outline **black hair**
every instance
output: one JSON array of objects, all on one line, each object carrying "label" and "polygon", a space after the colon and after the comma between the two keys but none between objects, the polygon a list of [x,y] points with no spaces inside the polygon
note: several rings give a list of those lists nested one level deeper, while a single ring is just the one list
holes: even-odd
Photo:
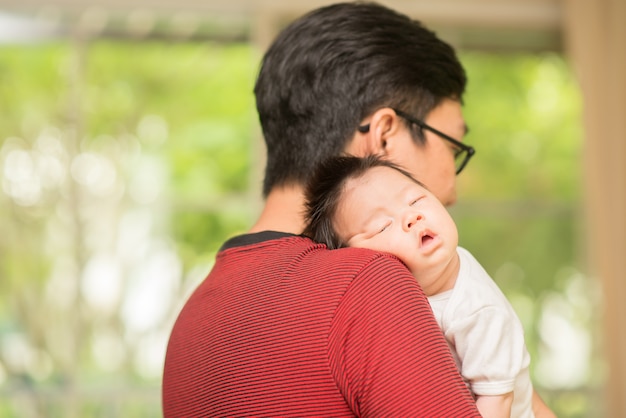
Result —
[{"label": "black hair", "polygon": [[373,155],[362,157],[345,155],[341,156],[330,157],[318,165],[310,179],[305,190],[305,218],[306,224],[303,234],[315,241],[326,244],[329,249],[336,249],[346,246],[333,227],[333,219],[348,180],[356,179],[362,176],[369,170],[375,167],[386,167],[396,170],[417,184],[425,188],[423,184],[414,178],[410,173],[394,163],[379,156]]},{"label": "black hair", "polygon": [[366,2],[337,3],[316,9],[293,22],[282,31],[264,55],[254,91],[261,125],[267,148],[267,161],[263,190],[265,197],[273,187],[291,184],[305,184],[317,164],[328,157],[341,154],[362,120],[379,108],[394,107],[423,118],[446,97],[461,101],[466,83],[466,74],[452,47],[443,41],[419,22],[379,4]]}]

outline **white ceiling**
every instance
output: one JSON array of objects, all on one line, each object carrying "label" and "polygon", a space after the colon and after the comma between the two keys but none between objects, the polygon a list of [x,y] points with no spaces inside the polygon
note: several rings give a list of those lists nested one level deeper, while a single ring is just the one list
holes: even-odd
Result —
[{"label": "white ceiling", "polygon": [[[327,0],[97,0],[0,0],[0,11],[33,18],[38,22],[56,26],[60,32],[79,31],[96,36],[175,37],[231,39],[254,39],[260,27],[275,31],[284,23],[316,7],[335,2]],[[561,49],[562,0],[379,0],[383,4],[394,8],[426,23],[458,46],[475,48],[524,49]],[[0,19],[0,25],[7,25]]]}]

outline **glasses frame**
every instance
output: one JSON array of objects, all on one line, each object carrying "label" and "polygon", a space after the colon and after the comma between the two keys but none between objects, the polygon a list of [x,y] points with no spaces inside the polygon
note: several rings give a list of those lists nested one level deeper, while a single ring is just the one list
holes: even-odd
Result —
[{"label": "glasses frame", "polygon": [[[412,116],[398,109],[392,108],[396,114],[411,123],[416,125],[421,129],[430,131],[455,146],[457,149],[454,155],[455,161],[461,156],[463,155],[460,165],[456,169],[455,175],[460,174],[476,151],[473,147],[463,143],[427,124],[423,121]],[[360,133],[367,133],[370,128],[370,124],[357,127]]]}]

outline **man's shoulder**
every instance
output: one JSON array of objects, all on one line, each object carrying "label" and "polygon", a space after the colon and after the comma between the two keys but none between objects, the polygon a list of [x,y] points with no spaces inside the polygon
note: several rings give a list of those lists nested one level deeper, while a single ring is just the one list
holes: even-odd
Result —
[{"label": "man's shoulder", "polygon": [[333,250],[329,250],[324,244],[318,243],[305,236],[273,231],[264,231],[259,233],[239,235],[229,239],[221,247],[220,252],[232,249],[255,250],[277,250],[294,253],[298,253],[320,259],[339,260],[345,259],[354,261],[359,260],[366,262],[379,259],[383,262],[399,262],[399,259],[390,254],[369,249],[348,247]]},{"label": "man's shoulder", "polygon": [[345,248],[330,250],[323,244],[318,243],[304,236],[291,234],[269,234],[263,233],[259,235],[245,235],[237,237],[226,242],[220,251],[218,258],[222,260],[237,261],[240,267],[243,260],[250,267],[260,268],[267,265],[276,266],[281,266],[282,274],[296,274],[303,275],[312,274],[325,277],[340,276],[347,278],[369,270],[382,271],[387,275],[395,271],[405,275],[411,275],[398,258],[390,254],[362,248]]},{"label": "man's shoulder", "polygon": [[396,265],[406,269],[398,258],[390,254],[369,249],[348,247],[332,250],[327,249],[324,245],[322,247],[311,253],[311,257],[314,262],[318,262],[323,260],[335,266],[340,265],[344,267],[352,265],[356,267],[361,267],[372,264],[390,265]]}]

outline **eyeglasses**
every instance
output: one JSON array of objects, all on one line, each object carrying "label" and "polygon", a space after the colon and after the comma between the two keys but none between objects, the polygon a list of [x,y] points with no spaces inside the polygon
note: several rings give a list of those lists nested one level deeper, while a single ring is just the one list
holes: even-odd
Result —
[{"label": "eyeglasses", "polygon": [[[430,126],[421,120],[413,117],[405,112],[392,108],[396,114],[413,124],[417,125],[421,129],[430,131],[445,140],[451,143],[455,148],[454,155],[456,171],[457,175],[463,170],[471,158],[475,153],[475,149],[471,146],[465,144]],[[366,133],[369,131],[371,125],[367,124],[358,127],[359,132]]]}]

